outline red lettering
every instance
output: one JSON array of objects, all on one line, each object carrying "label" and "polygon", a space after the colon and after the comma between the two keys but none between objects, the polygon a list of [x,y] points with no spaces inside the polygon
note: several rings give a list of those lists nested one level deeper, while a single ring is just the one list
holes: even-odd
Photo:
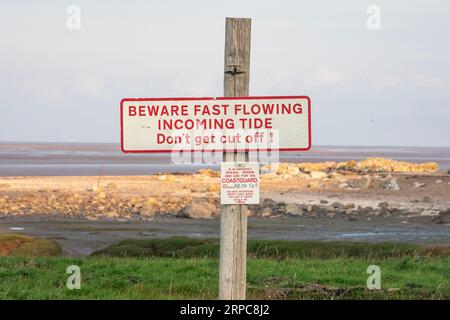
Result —
[{"label": "red lettering", "polygon": [[157,134],[157,143],[160,144],[164,143],[165,141],[165,136],[162,134]]},{"label": "red lettering", "polygon": [[139,116],[145,116],[145,106],[143,105],[141,106],[139,106]]}]

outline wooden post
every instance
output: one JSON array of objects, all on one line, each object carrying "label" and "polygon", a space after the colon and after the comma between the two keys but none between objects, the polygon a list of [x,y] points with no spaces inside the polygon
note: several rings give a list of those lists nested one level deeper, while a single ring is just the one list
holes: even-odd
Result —
[{"label": "wooden post", "polygon": [[[247,205],[221,205],[220,247],[219,286],[219,299],[226,300],[244,300],[246,297],[246,265],[247,243]],[[251,24],[251,19],[239,18],[226,18],[225,47],[224,86],[224,96],[228,97],[245,96],[249,95],[250,46]],[[224,153],[224,162],[248,161],[248,154],[244,152]]]}]

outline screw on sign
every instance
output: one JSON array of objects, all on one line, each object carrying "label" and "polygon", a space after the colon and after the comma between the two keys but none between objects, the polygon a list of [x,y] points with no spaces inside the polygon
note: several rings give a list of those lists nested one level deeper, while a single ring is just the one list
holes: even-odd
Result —
[{"label": "screw on sign", "polygon": [[[250,46],[250,19],[234,18],[227,18],[225,38],[224,97],[178,98],[126,98],[121,101],[121,148],[124,153],[150,153],[171,152],[171,154],[201,151],[202,154],[219,152],[221,162],[221,211],[220,234],[219,292],[219,299],[245,299],[246,293],[247,204],[259,204],[259,162],[263,151],[308,151],[311,146],[311,102],[308,96],[249,96]],[[248,161],[255,151],[259,156],[252,162]]]}]

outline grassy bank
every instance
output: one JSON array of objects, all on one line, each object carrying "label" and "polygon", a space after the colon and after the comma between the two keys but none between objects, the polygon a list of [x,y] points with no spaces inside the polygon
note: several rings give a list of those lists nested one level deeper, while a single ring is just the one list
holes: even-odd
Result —
[{"label": "grassy bank", "polygon": [[[277,240],[249,240],[247,251],[248,257],[274,259],[303,258],[319,258],[323,259],[338,258],[384,258],[417,257],[450,257],[450,246],[442,246],[438,245],[430,246],[402,243],[375,243],[340,241],[299,241]],[[219,257],[219,239],[204,239],[181,237],[171,237],[173,238],[139,240],[133,239],[125,240],[93,253],[94,256],[124,257],[167,257],[188,258]]]},{"label": "grassy bank", "polygon": [[[378,244],[335,242],[259,241],[249,241],[249,254],[247,276],[248,298],[261,299],[450,299],[450,260],[448,247],[428,247],[415,245],[386,243]],[[92,257],[78,258],[56,257],[20,257],[16,256],[0,257],[0,299],[216,299],[218,290],[218,244],[216,239],[169,238],[148,240],[127,240],[96,253]],[[69,265],[78,265],[81,269],[81,290],[70,290],[66,288],[66,270]],[[381,269],[381,290],[366,290],[367,270],[368,265],[378,265]]]}]

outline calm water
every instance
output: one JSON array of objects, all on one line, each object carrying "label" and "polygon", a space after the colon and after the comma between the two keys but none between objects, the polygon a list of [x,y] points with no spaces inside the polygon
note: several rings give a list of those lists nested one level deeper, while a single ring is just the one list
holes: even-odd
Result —
[{"label": "calm water", "polygon": [[[123,154],[117,144],[60,143],[0,143],[0,176],[72,175],[138,175],[153,174],[159,172],[193,172],[206,167],[218,168],[217,165],[174,164],[169,154]],[[425,162],[434,161],[438,163],[442,172],[450,169],[450,147],[366,147],[332,146],[318,146],[307,152],[298,152],[280,153],[280,162],[309,162],[360,160],[369,157],[382,157],[405,161],[418,162]]]}]

